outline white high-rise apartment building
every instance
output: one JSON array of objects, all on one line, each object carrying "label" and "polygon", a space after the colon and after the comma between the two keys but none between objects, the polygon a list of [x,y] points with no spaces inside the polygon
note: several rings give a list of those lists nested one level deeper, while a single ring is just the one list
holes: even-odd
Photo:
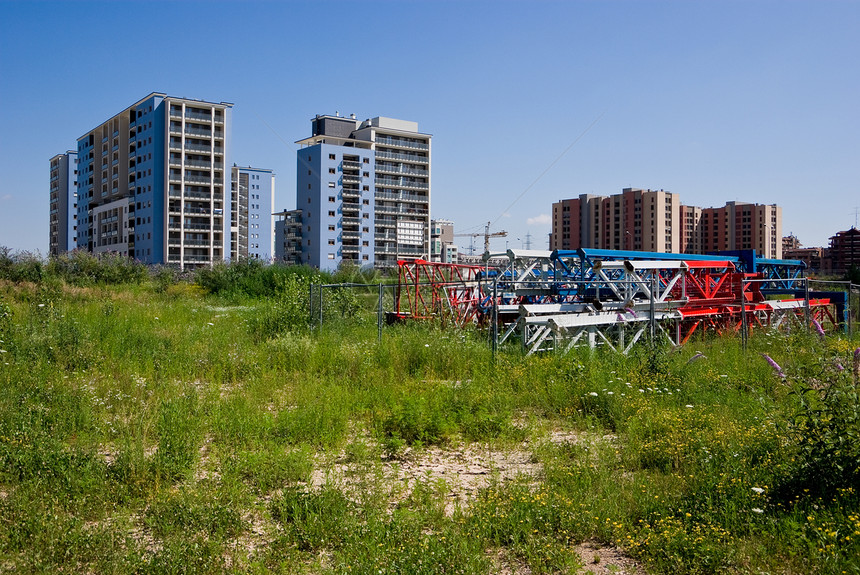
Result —
[{"label": "white high-rise apartment building", "polygon": [[378,117],[362,121],[336,116],[316,116],[312,121],[312,136],[296,142],[301,146],[297,153],[297,209],[302,211],[302,262],[325,269],[335,269],[341,262],[350,261],[361,266],[394,267],[399,259],[430,259],[431,135],[419,132],[417,122]]}]

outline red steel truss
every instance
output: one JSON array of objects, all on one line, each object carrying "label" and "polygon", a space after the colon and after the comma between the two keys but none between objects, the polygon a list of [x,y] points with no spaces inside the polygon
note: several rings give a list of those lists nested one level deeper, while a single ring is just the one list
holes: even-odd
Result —
[{"label": "red steel truss", "polygon": [[480,320],[481,291],[478,279],[484,268],[480,266],[431,262],[420,260],[398,261],[398,289],[395,305],[395,313],[398,318],[429,319],[437,319],[460,326]]}]

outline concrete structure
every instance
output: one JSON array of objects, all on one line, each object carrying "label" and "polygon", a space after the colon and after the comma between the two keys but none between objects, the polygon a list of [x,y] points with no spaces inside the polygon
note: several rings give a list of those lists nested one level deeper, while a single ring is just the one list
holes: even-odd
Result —
[{"label": "concrete structure", "polygon": [[68,151],[63,154],[55,155],[50,161],[50,173],[49,188],[50,192],[49,209],[49,256],[56,256],[76,248],[77,230],[77,153],[73,151]]},{"label": "concrete structure", "polygon": [[231,189],[230,142],[232,104],[171,97],[161,93],[152,93],[78,138],[78,214],[77,247],[94,252],[117,252],[147,263],[176,265],[181,268],[207,265],[234,257],[231,241],[232,203],[226,193]]},{"label": "concrete structure", "polygon": [[274,203],[275,181],[274,173],[269,169],[238,166],[234,164],[232,169],[231,198],[231,257],[250,258],[270,262],[276,259],[274,217]]},{"label": "concrete structure", "polygon": [[581,195],[577,198],[562,200],[553,204],[550,249],[574,250],[578,248],[591,248],[672,253],[702,254],[716,251],[754,249],[761,258],[782,259],[781,224],[781,210],[780,206],[730,202],[719,208],[702,208],[680,204],[679,195],[668,192],[626,188],[619,194],[608,196]]},{"label": "concrete structure", "polygon": [[678,252],[681,246],[680,225],[680,204],[677,194],[661,190],[657,191],[627,188],[622,193],[609,196],[582,195],[574,199],[564,200],[553,204],[553,230],[550,241],[550,249],[572,250],[580,247],[621,250],[631,250],[670,253]]},{"label": "concrete structure", "polygon": [[354,118],[335,116],[316,116],[312,121],[312,136],[296,142],[301,146],[297,154],[297,209],[302,209],[302,262],[327,270],[334,270],[344,260],[361,266],[394,267],[399,259],[429,258],[430,249],[430,135],[418,132],[418,123],[379,117],[360,122]]}]

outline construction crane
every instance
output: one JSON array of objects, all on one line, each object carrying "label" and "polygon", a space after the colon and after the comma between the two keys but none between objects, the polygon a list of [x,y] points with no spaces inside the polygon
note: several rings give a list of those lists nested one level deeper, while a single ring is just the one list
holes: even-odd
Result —
[{"label": "construction crane", "polygon": [[498,232],[490,233],[489,229],[490,229],[491,222],[487,222],[484,232],[454,234],[454,236],[461,237],[469,237],[473,239],[470,242],[470,249],[471,255],[474,255],[474,247],[471,243],[475,237],[484,236],[484,251],[485,253],[489,252],[489,239],[492,237],[507,237],[507,232],[503,230]]}]

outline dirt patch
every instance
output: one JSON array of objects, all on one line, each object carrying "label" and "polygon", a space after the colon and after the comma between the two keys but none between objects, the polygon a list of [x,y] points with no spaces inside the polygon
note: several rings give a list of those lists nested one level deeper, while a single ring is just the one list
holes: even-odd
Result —
[{"label": "dirt patch", "polygon": [[644,569],[633,559],[625,555],[617,548],[610,546],[603,546],[595,542],[588,541],[581,544],[574,548],[581,558],[584,565],[578,572],[579,575],[645,575]]},{"label": "dirt patch", "polygon": [[468,445],[446,450],[435,447],[418,450],[407,449],[397,460],[381,460],[378,465],[350,463],[317,466],[310,483],[316,489],[327,483],[332,483],[350,492],[370,473],[385,482],[394,504],[408,496],[419,481],[444,490],[446,514],[450,516],[457,507],[465,508],[481,488],[487,487],[493,481],[509,481],[521,476],[534,477],[542,471],[541,465],[534,460],[530,452],[517,450],[507,451],[496,451],[480,445]]},{"label": "dirt patch", "polygon": [[210,453],[212,446],[213,437],[207,434],[198,450],[198,458],[194,473],[194,478],[195,482],[199,482],[203,480],[218,480],[221,475],[217,470],[213,469],[210,460]]}]

